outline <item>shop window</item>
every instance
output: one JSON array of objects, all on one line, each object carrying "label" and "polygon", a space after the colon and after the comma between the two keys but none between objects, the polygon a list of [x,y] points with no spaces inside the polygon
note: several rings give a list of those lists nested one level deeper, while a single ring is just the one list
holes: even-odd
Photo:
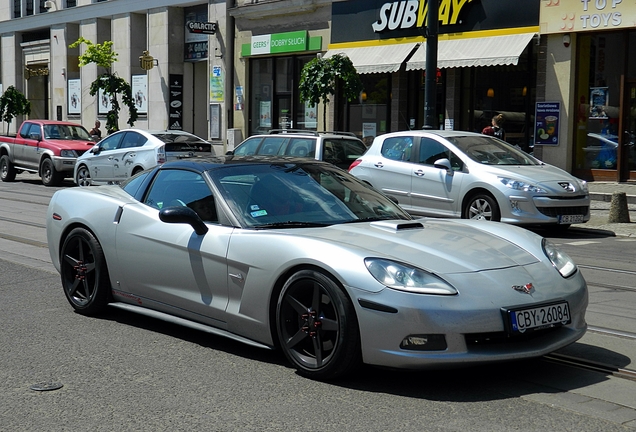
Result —
[{"label": "shop window", "polygon": [[578,74],[577,95],[578,105],[576,126],[576,165],[577,169],[612,170],[617,169],[619,132],[618,128],[620,115],[621,73],[625,70],[624,55],[624,33],[603,33],[580,36],[579,61],[580,66]]},{"label": "shop window", "polygon": [[362,74],[360,77],[363,84],[363,89],[358,100],[350,102],[349,107],[349,127],[347,130],[366,140],[370,141],[376,136],[388,132],[389,122],[391,83],[391,74]]}]

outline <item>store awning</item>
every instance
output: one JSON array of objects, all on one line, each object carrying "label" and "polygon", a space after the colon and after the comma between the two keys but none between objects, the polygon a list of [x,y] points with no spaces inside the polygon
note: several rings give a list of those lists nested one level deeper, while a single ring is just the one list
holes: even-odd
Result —
[{"label": "store awning", "polygon": [[351,48],[331,49],[327,51],[324,58],[328,58],[336,54],[346,54],[352,62],[359,74],[397,72],[404,61],[417,45],[417,43],[408,43],[406,44],[394,44],[378,46],[361,47]]},{"label": "store awning", "polygon": [[[474,38],[443,40],[438,40],[438,55],[437,68],[443,68],[506,65],[517,65],[520,56],[528,44],[534,37],[536,33],[524,33],[520,34]],[[406,70],[423,70],[426,66],[426,43],[422,43],[407,64]]]}]

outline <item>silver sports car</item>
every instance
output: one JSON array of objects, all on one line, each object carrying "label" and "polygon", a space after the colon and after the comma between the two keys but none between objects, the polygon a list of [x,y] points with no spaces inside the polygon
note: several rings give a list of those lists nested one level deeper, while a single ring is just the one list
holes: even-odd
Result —
[{"label": "silver sports car", "polygon": [[279,348],[301,374],[316,379],[330,379],[349,372],[360,363],[402,368],[426,368],[537,357],[571,344],[584,334],[588,298],[586,282],[570,258],[545,239],[522,228],[499,223],[468,220],[414,219],[388,198],[346,172],[322,161],[231,156],[223,158],[174,161],[143,172],[119,185],[63,189],[54,194],[47,213],[47,235],[52,261],[59,271],[65,296],[76,311],[89,316],[112,304],[266,348]]}]

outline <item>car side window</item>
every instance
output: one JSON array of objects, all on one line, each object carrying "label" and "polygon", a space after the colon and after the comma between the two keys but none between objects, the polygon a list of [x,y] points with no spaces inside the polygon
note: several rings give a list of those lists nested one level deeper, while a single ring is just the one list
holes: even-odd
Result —
[{"label": "car side window", "polygon": [[218,222],[215,202],[213,193],[201,175],[192,171],[180,170],[160,170],[157,174],[143,202],[147,205],[155,208],[159,210],[166,207],[179,206],[189,207],[196,212],[203,221],[210,222]]},{"label": "car side window", "polygon": [[39,129],[38,125],[33,124],[29,123],[25,123],[22,127],[20,133],[20,137],[23,138],[30,138],[30,134],[33,133],[39,133]]},{"label": "car side window", "polygon": [[263,155],[275,155],[279,154],[282,144],[285,142],[287,138],[278,136],[268,137],[264,138],[262,144],[258,150],[256,154]]},{"label": "car side window", "polygon": [[445,158],[451,162],[451,166],[454,171],[458,171],[463,169],[463,162],[449,149],[442,144],[435,140],[430,138],[423,138],[420,140],[419,157],[418,161],[420,164],[433,166],[437,160]]},{"label": "car side window", "polygon": [[118,144],[121,139],[123,134],[116,134],[107,137],[102,140],[99,144],[100,149],[103,151],[109,150],[113,150],[117,148]]},{"label": "car side window", "polygon": [[401,136],[399,137],[394,137],[384,140],[381,151],[381,153],[385,158],[398,161],[409,161],[411,157],[411,153],[413,144],[413,138],[409,136]]},{"label": "car side window", "polygon": [[142,135],[138,133],[134,132],[126,132],[118,148],[131,148],[140,147],[144,145],[148,140]]},{"label": "car side window", "polygon": [[258,147],[262,140],[262,137],[256,137],[254,138],[249,138],[237,147],[234,151],[234,155],[254,155]]},{"label": "car side window", "polygon": [[294,138],[290,140],[290,142],[286,149],[285,154],[289,156],[304,157],[309,157],[313,158],[315,154],[315,140],[303,138],[304,139]]}]

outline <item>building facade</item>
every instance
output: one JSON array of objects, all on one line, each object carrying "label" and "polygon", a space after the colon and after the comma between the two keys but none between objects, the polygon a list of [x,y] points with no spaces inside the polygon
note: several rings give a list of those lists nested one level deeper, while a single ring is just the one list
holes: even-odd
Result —
[{"label": "building facade", "polygon": [[[130,83],[139,117],[134,126],[152,130],[181,129],[214,140],[223,141],[229,120],[226,108],[231,82],[226,64],[232,65],[233,45],[233,26],[227,27],[227,5],[225,1],[159,0],[11,0],[0,4],[0,84],[3,89],[13,86],[25,94],[31,105],[30,117],[76,121],[90,128],[97,118],[105,125],[106,114],[110,108],[108,97],[102,94],[90,95],[90,84],[102,73],[112,72]],[[113,51],[119,55],[109,71],[92,64],[79,67],[78,58],[86,48],[85,43],[76,48],[69,48],[80,36],[94,43],[113,42]],[[119,128],[127,127],[128,112],[120,100]],[[15,132],[22,118],[11,124],[10,132]]]},{"label": "building facade", "polygon": [[619,0],[550,0],[541,2],[540,22],[546,45],[545,72],[545,102],[558,105],[550,117],[558,117],[559,134],[558,145],[543,145],[543,157],[548,162],[555,159],[567,160],[567,169],[583,179],[594,180],[625,181],[636,179],[636,57],[630,55],[636,47],[636,4]]}]

